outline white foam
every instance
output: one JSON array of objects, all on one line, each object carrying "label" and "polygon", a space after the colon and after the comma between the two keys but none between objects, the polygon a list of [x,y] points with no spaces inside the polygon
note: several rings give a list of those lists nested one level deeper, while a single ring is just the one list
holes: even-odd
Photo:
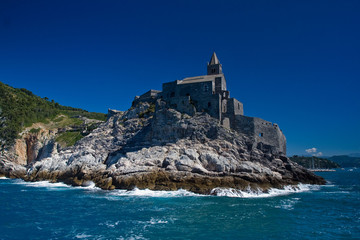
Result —
[{"label": "white foam", "polygon": [[98,187],[96,187],[95,183],[91,181],[89,181],[85,183],[84,186],[78,186],[74,188],[77,188],[90,190],[94,190],[98,191],[96,190],[102,190]]},{"label": "white foam", "polygon": [[318,185],[300,184],[293,186],[292,185],[286,186],[282,189],[280,189],[272,188],[266,191],[260,190],[262,189],[253,190],[249,188],[249,189],[245,190],[241,190],[230,188],[214,188],[211,192],[212,195],[219,196],[233,197],[246,198],[263,198],[279,196],[288,195],[294,193],[304,192],[308,191],[317,190],[320,188]]},{"label": "white foam", "polygon": [[88,235],[84,233],[80,233],[82,234],[78,234],[74,237],[78,239],[88,238],[92,237],[92,235]]},{"label": "white foam", "polygon": [[169,222],[166,220],[159,219],[151,218],[149,222],[151,225],[158,224],[166,224]]},{"label": "white foam", "polygon": [[54,183],[47,181],[27,182],[23,180],[19,179],[16,179],[15,184],[19,184],[24,185],[30,187],[37,187],[48,188],[57,190],[64,189],[78,189],[93,190],[97,190],[95,191],[101,190],[100,188],[96,187],[94,182],[90,181],[86,183],[85,182],[85,186],[75,186],[68,185],[64,183],[58,182]]},{"label": "white foam", "polygon": [[0,181],[2,179],[9,179],[5,177],[0,177]]},{"label": "white foam", "polygon": [[279,208],[287,210],[293,210],[296,204],[299,202],[300,198],[292,198],[288,199],[285,199],[280,201],[280,205],[276,205],[275,208]]},{"label": "white foam", "polygon": [[[320,185],[301,184],[296,185],[292,185],[286,186],[282,189],[272,188],[266,191],[259,189],[255,190],[251,189],[241,190],[230,188],[215,188],[211,191],[211,195],[223,197],[254,198],[263,198],[279,196],[302,192],[311,191],[320,189]],[[161,191],[145,189],[141,190],[141,189],[136,188],[132,190],[125,190],[117,189],[110,191],[104,191],[109,198],[110,195],[110,200],[117,200],[112,198],[119,196],[125,197],[127,196],[148,197],[172,198],[175,197],[197,197],[201,196],[203,197],[208,195],[203,195],[194,193],[186,190],[180,189],[176,191]],[[48,188],[56,190],[69,189],[84,189],[94,191],[102,191],[100,188],[96,187],[94,182],[90,181],[85,186],[75,187],[61,183],[52,183],[48,181],[28,182],[24,181],[20,179],[16,179],[14,183],[17,184],[21,184],[30,187],[37,187]],[[1,179],[8,179],[2,177]],[[328,186],[334,186],[332,185],[325,185]]]},{"label": "white foam", "polygon": [[109,221],[104,222],[106,223],[99,223],[100,226],[104,225],[108,227],[109,228],[115,228],[118,224],[119,226],[120,221],[117,221],[113,223]]},{"label": "white foam", "polygon": [[53,188],[71,188],[71,186],[65,184],[60,182],[54,183],[52,183],[48,181],[29,182],[27,182],[22,180],[18,180],[14,183],[24,185],[31,187],[36,187]]},{"label": "white foam", "polygon": [[184,190],[181,189],[176,191],[158,191],[146,189],[142,190],[135,188],[135,189],[128,191],[130,190],[114,190],[109,193],[110,195],[117,196],[131,196],[150,197],[162,197],[164,198],[171,197],[200,196],[205,196],[203,195],[197,194]]}]

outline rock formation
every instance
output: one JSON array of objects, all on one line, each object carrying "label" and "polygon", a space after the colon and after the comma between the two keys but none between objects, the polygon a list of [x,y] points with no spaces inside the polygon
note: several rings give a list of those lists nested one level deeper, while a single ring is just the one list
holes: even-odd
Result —
[{"label": "rock formation", "polygon": [[324,180],[291,161],[280,152],[276,152],[271,146],[265,146],[245,135],[221,125],[218,120],[205,113],[196,113],[193,117],[168,107],[162,99],[151,99],[148,101],[138,102],[127,111],[123,112],[110,111],[107,121],[103,123],[88,135],[71,147],[50,151],[25,166],[9,161],[9,153],[0,156],[0,175],[21,178],[31,181],[49,180],[54,182],[59,181],[74,185],[86,185],[91,180],[99,187],[106,189],[122,188],[120,189],[147,188],[157,190],[169,190],[184,189],[199,193],[210,194],[214,188],[257,189],[281,188],[286,185],[294,185],[299,183],[324,184]]}]

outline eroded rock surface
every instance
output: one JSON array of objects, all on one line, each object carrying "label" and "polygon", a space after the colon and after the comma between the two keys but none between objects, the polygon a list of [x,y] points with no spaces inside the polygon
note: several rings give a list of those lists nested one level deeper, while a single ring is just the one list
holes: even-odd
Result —
[{"label": "eroded rock surface", "polygon": [[209,194],[216,187],[229,187],[238,189],[257,188],[267,189],[273,187],[281,187],[285,185],[301,183],[324,184],[324,180],[296,164],[275,151],[271,146],[257,146],[253,140],[235,131],[221,126],[217,120],[204,113],[197,113],[191,117],[168,107],[159,99],[154,110],[154,102],[141,102],[124,113],[112,111],[107,120],[96,129],[78,142],[75,146],[57,151],[49,150],[41,157],[31,162],[25,167],[10,161],[4,157],[0,160],[0,175],[11,177],[20,177],[26,180],[33,181],[43,180],[60,181],[74,185],[83,185],[91,181],[103,189],[131,189],[135,187],[162,190],[175,190],[180,188],[199,193]]}]

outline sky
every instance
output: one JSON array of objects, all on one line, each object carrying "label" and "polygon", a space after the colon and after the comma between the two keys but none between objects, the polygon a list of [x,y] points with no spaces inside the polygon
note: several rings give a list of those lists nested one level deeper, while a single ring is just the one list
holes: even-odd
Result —
[{"label": "sky", "polygon": [[222,64],[230,95],[243,103],[245,115],[262,118],[279,124],[287,139],[288,155],[322,154],[327,156],[360,152],[360,13],[360,1],[355,0],[297,1],[154,1],[84,1],[78,0],[26,1],[0,0],[0,81],[16,88],[25,88],[42,97],[53,99],[60,104],[105,113],[109,109],[125,110],[129,108],[134,97],[152,89],[162,90],[162,83],[193,76],[206,75],[206,66],[214,50]]}]

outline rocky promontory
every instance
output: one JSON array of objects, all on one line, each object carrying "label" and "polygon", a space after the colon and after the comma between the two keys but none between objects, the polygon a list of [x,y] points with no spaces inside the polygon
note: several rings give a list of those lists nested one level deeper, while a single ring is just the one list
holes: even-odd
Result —
[{"label": "rocky promontory", "polygon": [[[214,118],[205,112],[197,112],[192,116],[178,111],[170,107],[161,99],[152,99],[151,101],[137,102],[126,112],[119,112],[110,110],[106,121],[100,124],[97,128],[70,147],[59,147],[54,151],[50,151],[33,161],[21,164],[10,160],[15,158],[11,152],[2,152],[0,159],[0,175],[13,178],[21,178],[27,181],[35,181],[48,180],[54,182],[62,182],[76,186],[87,185],[91,181],[103,189],[121,189],[146,188],[154,190],[170,190],[185,189],[197,193],[210,194],[214,188],[255,189],[261,189],[265,191],[270,188],[281,188],[287,185],[295,185],[300,183],[317,184],[324,184],[326,180],[317,176],[291,161],[287,157],[270,146],[258,143],[249,137],[234,130],[223,126]],[[47,148],[54,142],[48,141],[41,148]]]}]

